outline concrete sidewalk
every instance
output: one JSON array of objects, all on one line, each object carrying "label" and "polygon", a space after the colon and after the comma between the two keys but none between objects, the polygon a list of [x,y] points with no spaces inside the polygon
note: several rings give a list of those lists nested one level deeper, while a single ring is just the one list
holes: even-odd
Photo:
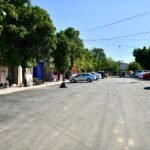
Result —
[{"label": "concrete sidewalk", "polygon": [[[22,91],[33,89],[45,87],[48,86],[59,85],[64,81],[59,81],[55,82],[45,82],[44,84],[32,86],[24,87],[15,86],[15,87],[1,88],[0,91],[0,95],[3,95],[12,93]],[[66,80],[65,80],[66,83],[70,81]]]}]

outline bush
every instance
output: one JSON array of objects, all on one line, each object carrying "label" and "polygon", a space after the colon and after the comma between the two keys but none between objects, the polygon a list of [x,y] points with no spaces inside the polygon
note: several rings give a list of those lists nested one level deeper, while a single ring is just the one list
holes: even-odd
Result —
[{"label": "bush", "polygon": [[3,87],[6,88],[10,87],[9,86],[9,84],[8,83],[4,83]]},{"label": "bush", "polygon": [[39,79],[37,78],[33,78],[33,82],[35,85],[39,85],[40,83]]}]

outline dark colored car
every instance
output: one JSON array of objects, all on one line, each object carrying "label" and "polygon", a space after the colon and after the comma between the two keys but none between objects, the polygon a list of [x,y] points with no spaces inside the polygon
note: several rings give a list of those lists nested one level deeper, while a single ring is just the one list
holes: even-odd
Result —
[{"label": "dark colored car", "polygon": [[122,71],[124,72],[120,72],[119,76],[122,77],[126,77],[126,72]]},{"label": "dark colored car", "polygon": [[98,71],[97,73],[101,74],[102,78],[107,78],[107,73],[104,71]]}]

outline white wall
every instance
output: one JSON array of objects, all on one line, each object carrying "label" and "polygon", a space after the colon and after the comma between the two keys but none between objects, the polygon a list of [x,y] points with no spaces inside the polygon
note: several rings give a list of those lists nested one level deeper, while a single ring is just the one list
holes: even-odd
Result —
[{"label": "white wall", "polygon": [[128,66],[128,64],[124,63],[120,63],[120,70],[122,71],[126,71]]},{"label": "white wall", "polygon": [[6,79],[8,75],[8,68],[6,67],[1,67],[0,65],[0,82],[2,83],[6,83]]},{"label": "white wall", "polygon": [[26,68],[26,75],[27,85],[31,86],[33,83],[33,68]]},{"label": "white wall", "polygon": [[23,80],[22,77],[22,67],[20,65],[18,68],[18,85],[21,85]]}]

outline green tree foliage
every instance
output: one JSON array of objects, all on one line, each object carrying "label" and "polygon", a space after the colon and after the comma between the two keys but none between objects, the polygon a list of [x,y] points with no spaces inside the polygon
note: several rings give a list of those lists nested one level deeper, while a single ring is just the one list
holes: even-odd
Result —
[{"label": "green tree foliage", "polygon": [[133,51],[133,55],[135,58],[136,62],[138,62],[144,69],[148,69],[149,71],[150,67],[150,46],[149,48],[143,47],[142,49],[140,48],[136,49]]},{"label": "green tree foliage", "polygon": [[77,59],[75,62],[76,67],[77,67],[79,72],[84,71],[84,72],[88,72],[93,71],[94,67],[93,69],[93,64],[92,59],[93,61],[93,56],[92,52],[88,49],[84,49],[84,52],[82,52],[82,57]]},{"label": "green tree foliage", "polygon": [[55,28],[49,16],[46,11],[37,6],[35,7],[28,7],[28,12],[26,7],[26,9],[21,8],[21,10],[19,10],[20,22],[20,28],[22,32],[20,32],[22,37],[24,38],[19,38],[19,40],[17,44],[20,50],[21,50],[22,58],[22,62],[21,64],[26,67],[27,67],[28,61],[36,60],[36,62],[40,61],[42,59],[49,58],[52,51],[55,47],[56,40],[55,35]]},{"label": "green tree foliage", "polygon": [[1,22],[2,27],[3,25],[3,29],[0,36],[0,61],[1,65],[7,65],[9,66],[11,64],[18,64],[19,60],[18,50],[15,46],[14,42],[13,42],[15,39],[14,35],[17,34],[17,27],[15,23],[16,22],[18,18],[18,14],[17,14],[15,6],[11,4],[7,4],[5,5],[0,5],[0,9],[4,11],[6,14],[2,21]]},{"label": "green tree foliage", "polygon": [[75,65],[75,61],[80,58],[81,58],[84,52],[84,46],[83,42],[80,38],[79,35],[79,31],[78,31],[73,28],[69,27],[70,28],[67,28],[64,32],[68,39],[70,46],[69,45],[70,49],[70,54],[71,68]]},{"label": "green tree foliage", "polygon": [[55,28],[47,12],[39,7],[38,6],[32,7],[29,0],[8,0],[5,4],[1,5],[1,6],[6,13],[6,15],[2,22],[3,27],[3,31],[1,32],[0,39],[0,62],[5,65],[9,66],[10,65],[20,65],[23,67],[23,77],[24,79],[25,70],[24,68],[34,66],[36,61],[37,62],[40,60],[50,56],[51,51],[55,48],[56,39],[55,36]]},{"label": "green tree foliage", "polygon": [[5,16],[5,13],[1,7],[0,5],[0,35],[3,29],[2,22]]},{"label": "green tree foliage", "polygon": [[128,71],[134,71],[142,69],[143,68],[139,65],[140,64],[135,61],[132,62],[130,62],[128,66]]},{"label": "green tree foliage", "polygon": [[70,45],[68,39],[68,38],[62,30],[59,34],[58,32],[56,36],[57,36],[57,39],[56,48],[53,52],[52,55],[54,59],[54,63],[58,73],[58,79],[60,79],[60,73],[65,73],[65,71],[67,71],[69,69],[70,65]]},{"label": "green tree foliage", "polygon": [[61,33],[57,33],[57,44],[56,48],[53,53],[54,63],[56,68],[58,72],[58,78],[59,80],[59,76],[60,72],[71,71],[72,67],[74,66],[78,67],[79,70],[84,68],[85,64],[85,54],[86,52],[84,48],[83,42],[79,37],[79,31],[78,31],[73,28],[70,27],[65,30],[60,32]]},{"label": "green tree foliage", "polygon": [[17,0],[1,0],[0,3],[0,10],[3,12],[5,12],[5,17],[3,14],[3,19],[1,19],[1,24],[3,28],[3,31],[0,36],[0,61],[1,65],[6,65],[8,66],[19,65],[21,60],[20,55],[21,55],[20,51],[16,45],[16,41],[19,39],[22,34],[23,30],[23,28],[19,28],[21,27],[18,25],[19,16],[18,11],[17,9],[23,5],[30,2],[27,0],[18,0],[18,4],[20,3],[17,8],[15,5],[17,1]]},{"label": "green tree foliage", "polygon": [[106,56],[103,49],[99,48],[94,48],[93,50],[92,48],[93,59],[93,63],[94,69],[95,71],[104,70],[105,67],[107,62],[106,57]]},{"label": "green tree foliage", "polygon": [[27,7],[27,5],[31,5],[31,4],[30,0],[0,0],[0,4],[12,4],[16,7],[22,7],[26,5]]},{"label": "green tree foliage", "polygon": [[118,62],[115,61],[111,58],[107,58],[107,65],[106,65],[104,70],[111,71],[115,71],[116,73],[119,69],[119,67]]}]

